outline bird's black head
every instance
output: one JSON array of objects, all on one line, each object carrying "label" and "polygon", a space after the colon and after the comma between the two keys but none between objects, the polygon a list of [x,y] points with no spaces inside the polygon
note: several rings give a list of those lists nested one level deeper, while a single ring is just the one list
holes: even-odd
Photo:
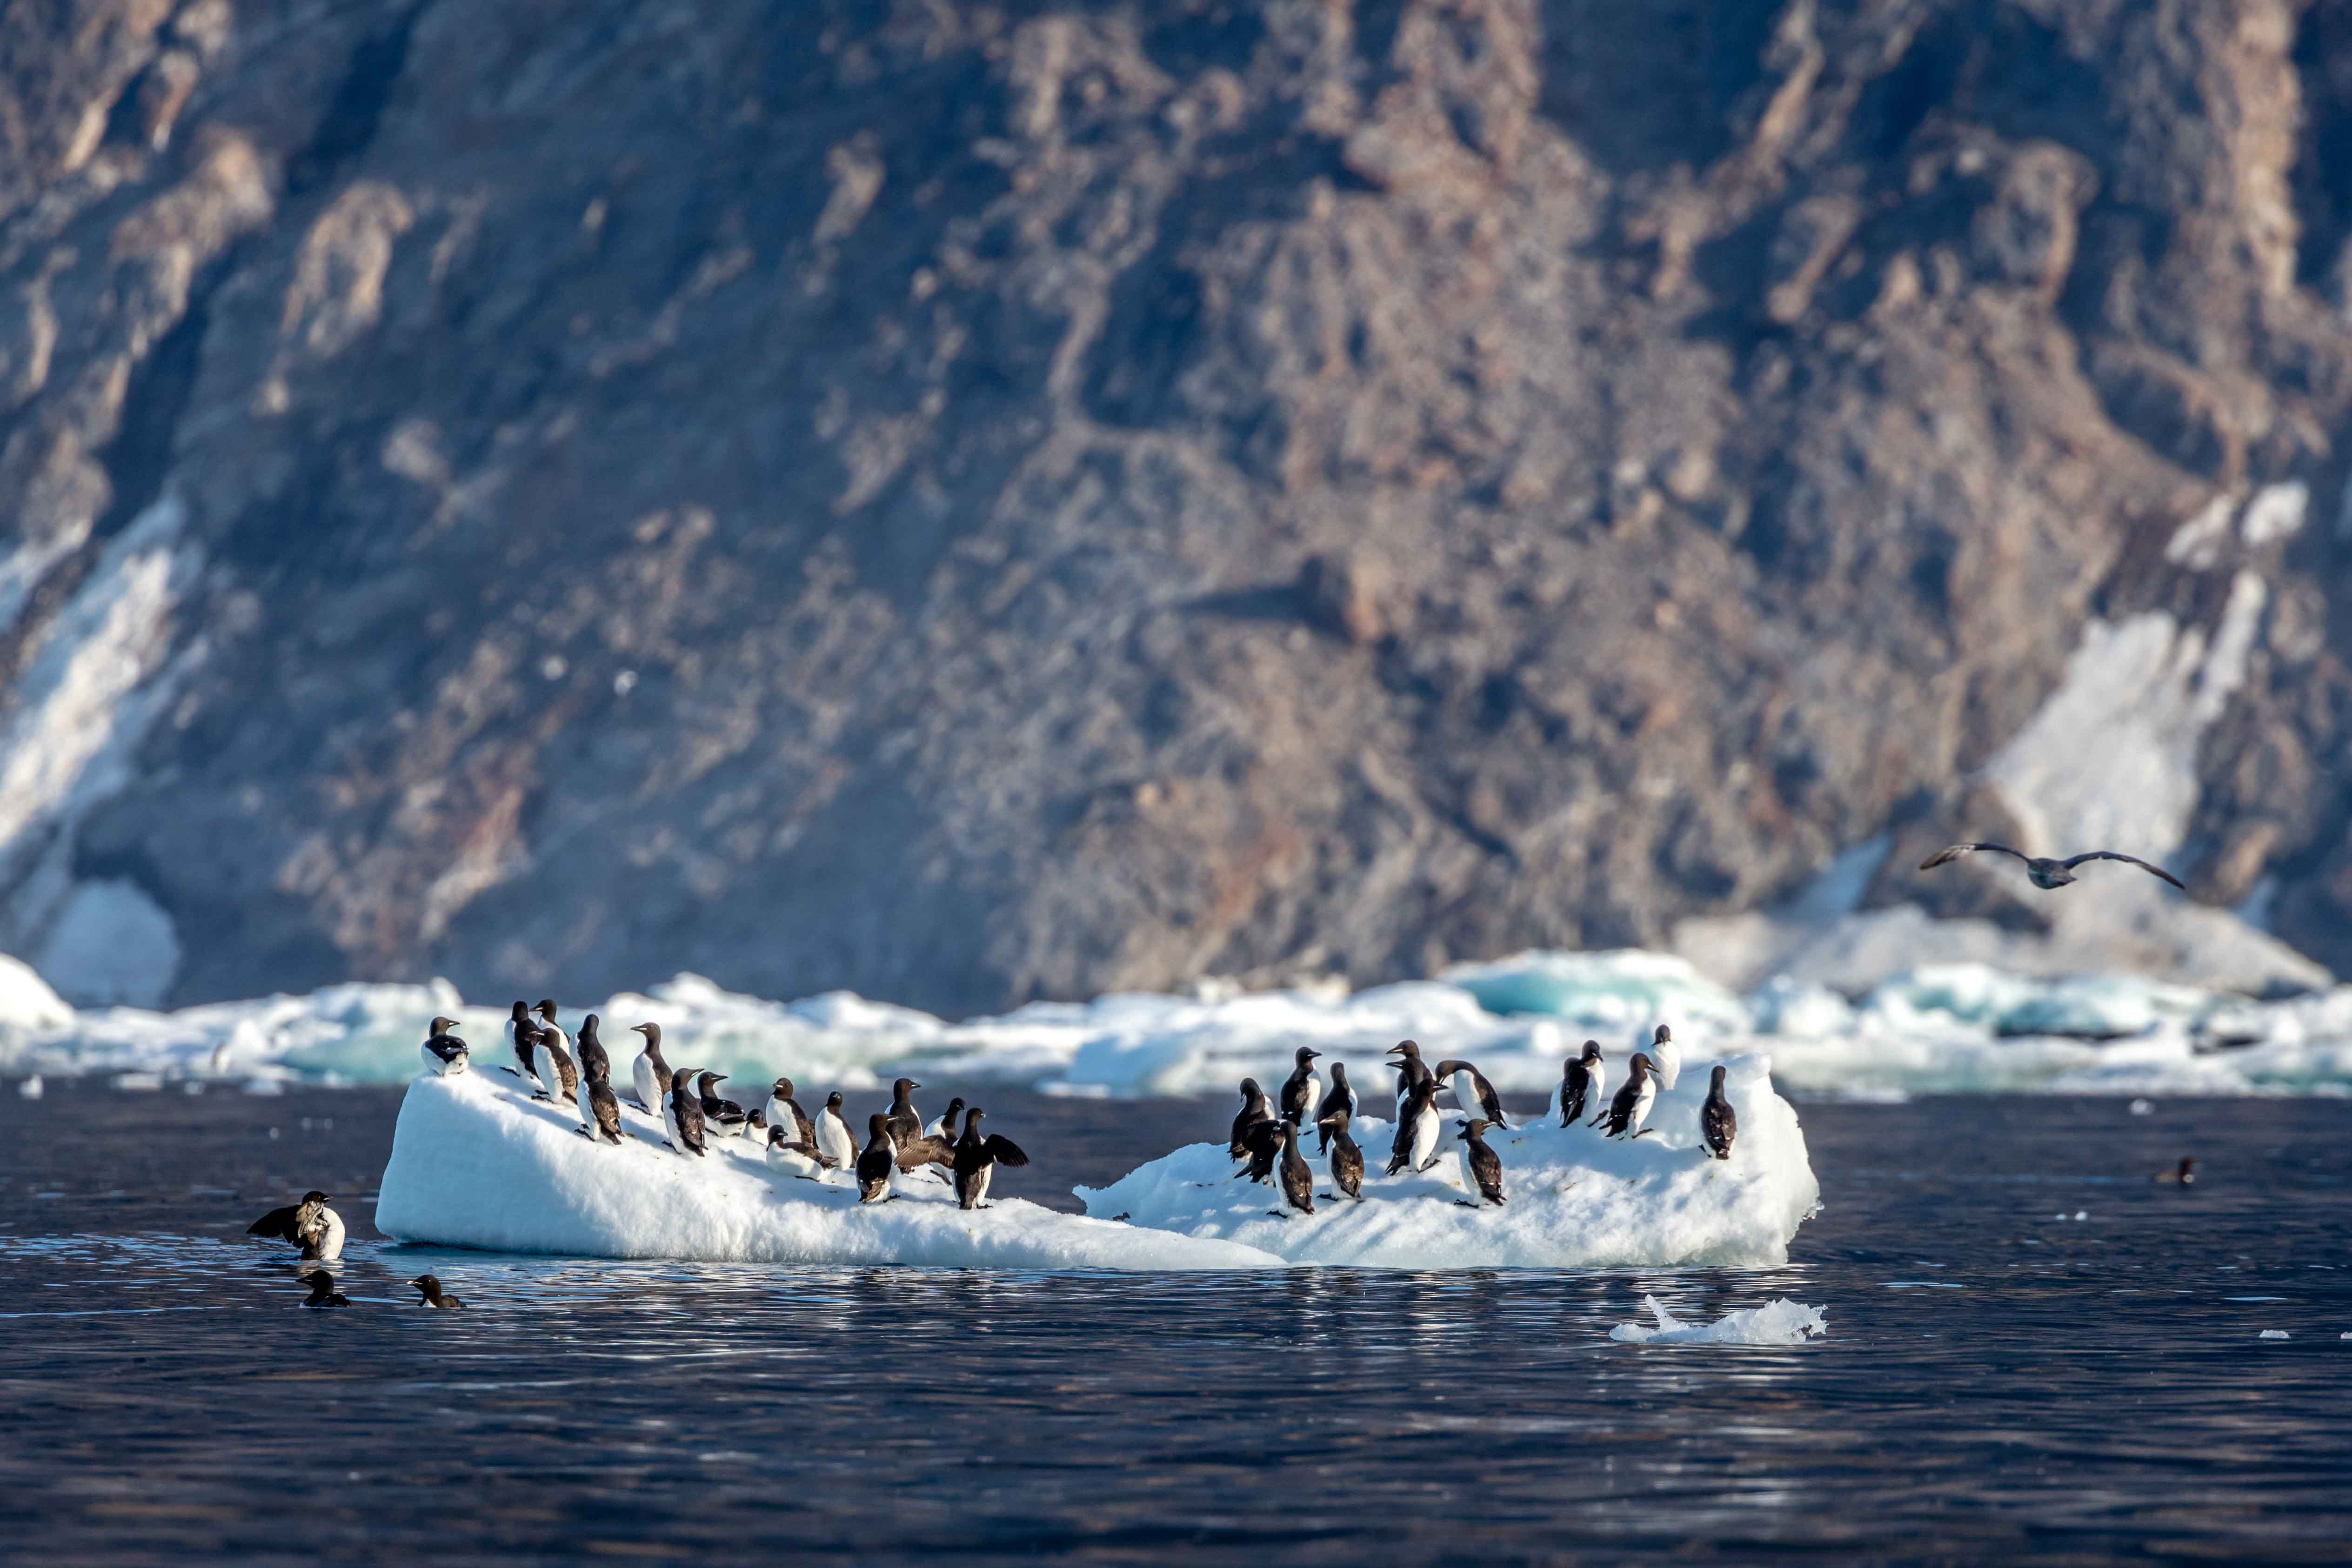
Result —
[{"label": "bird's black head", "polygon": [[1297,1050],[1295,1059],[1297,1065],[1303,1068],[1318,1059],[1320,1054],[1309,1048],[1301,1047]]},{"label": "bird's black head", "polygon": [[1661,1022],[1656,1028],[1654,1034],[1654,1041],[1657,1043],[1666,1043],[1672,1040],[1670,1027]]},{"label": "bird's black head", "polygon": [[1335,1085],[1345,1086],[1347,1082],[1345,1062],[1335,1062],[1331,1070],[1332,1076]]},{"label": "bird's black head", "polygon": [[778,1077],[772,1085],[772,1093],[775,1098],[789,1099],[793,1097],[795,1090],[793,1081],[788,1077]]},{"label": "bird's black head", "polygon": [[952,1097],[947,1110],[944,1113],[943,1120],[952,1121],[958,1117],[965,1107],[966,1102],[961,1097]]},{"label": "bird's black head", "polygon": [[1629,1071],[1637,1080],[1652,1071],[1654,1065],[1650,1058],[1644,1053],[1635,1052],[1629,1060]]},{"label": "bird's black head", "polygon": [[895,1099],[901,1102],[906,1101],[912,1092],[922,1087],[920,1083],[910,1079],[902,1077],[894,1081],[893,1091]]},{"label": "bird's black head", "polygon": [[1465,1061],[1458,1059],[1446,1059],[1439,1062],[1433,1070],[1434,1076],[1441,1080],[1450,1079],[1456,1071],[1471,1068],[1471,1064]]},{"label": "bird's black head", "polygon": [[1725,1066],[1719,1064],[1713,1067],[1710,1076],[1711,1088],[1720,1091],[1727,1082],[1727,1070]]},{"label": "bird's black head", "polygon": [[827,1109],[838,1113],[844,1103],[844,1096],[842,1092],[836,1090],[829,1094],[825,1103]]},{"label": "bird's black head", "polygon": [[1582,1047],[1581,1059],[1588,1062],[1596,1061],[1601,1059],[1601,1049],[1597,1040],[1587,1039]]},{"label": "bird's black head", "polygon": [[726,1081],[726,1076],[710,1071],[703,1071],[698,1074],[698,1083],[702,1092],[708,1094],[715,1083]]},{"label": "bird's black head", "polygon": [[971,1107],[964,1114],[964,1124],[967,1135],[971,1135],[980,1121],[986,1113],[982,1108]]},{"label": "bird's black head", "polygon": [[529,1019],[530,1010],[527,1002],[518,999],[512,1005],[510,1017],[514,1021],[520,1022]]},{"label": "bird's black head", "polygon": [[1496,1124],[1480,1117],[1456,1123],[1457,1131],[1465,1138],[1476,1138]]},{"label": "bird's black head", "polygon": [[442,1016],[436,1016],[432,1019],[428,1029],[429,1037],[437,1037],[445,1034],[457,1026],[458,1020]]},{"label": "bird's black head", "polygon": [[1385,1054],[1400,1054],[1407,1058],[1417,1059],[1419,1055],[1419,1048],[1416,1041],[1408,1039],[1389,1049]]},{"label": "bird's black head", "polygon": [[887,1115],[882,1113],[874,1113],[869,1117],[869,1138],[877,1138],[887,1135]]},{"label": "bird's black head", "polygon": [[650,1049],[658,1051],[661,1044],[661,1029],[657,1023],[645,1022],[632,1027],[630,1031],[638,1033],[643,1036]]},{"label": "bird's black head", "polygon": [[596,1039],[600,1026],[600,1016],[592,1012],[584,1016],[580,1025],[579,1035],[582,1039]]},{"label": "bird's black head", "polygon": [[425,1299],[429,1300],[439,1295],[443,1288],[436,1277],[428,1273],[415,1277],[407,1282],[419,1290]]},{"label": "bird's black head", "polygon": [[1239,1092],[1245,1102],[1252,1101],[1261,1096],[1263,1092],[1255,1078],[1244,1078],[1240,1083]]},{"label": "bird's black head", "polygon": [[672,1076],[672,1087],[674,1091],[682,1090],[693,1080],[695,1074],[698,1070],[688,1068],[674,1070]]},{"label": "bird's black head", "polygon": [[305,1193],[301,1201],[304,1205],[314,1204],[323,1204],[331,1200],[331,1195],[314,1189]]},{"label": "bird's black head", "polygon": [[771,1147],[794,1141],[782,1126],[769,1128],[767,1140]]},{"label": "bird's black head", "polygon": [[552,998],[542,998],[537,1005],[536,1011],[544,1021],[552,1025],[556,1021],[557,1006]]}]

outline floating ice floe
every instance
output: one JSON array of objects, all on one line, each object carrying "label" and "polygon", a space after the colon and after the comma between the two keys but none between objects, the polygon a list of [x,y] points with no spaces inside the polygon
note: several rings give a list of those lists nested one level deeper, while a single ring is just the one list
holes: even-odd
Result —
[{"label": "floating ice floe", "polygon": [[1392,1125],[1368,1114],[1353,1129],[1368,1166],[1361,1203],[1337,1194],[1311,1133],[1300,1141],[1317,1177],[1317,1211],[1277,1218],[1278,1189],[1236,1178],[1223,1143],[1186,1145],[1101,1189],[1076,1189],[1088,1213],[1199,1239],[1235,1241],[1296,1262],[1395,1268],[1773,1266],[1787,1261],[1789,1241],[1818,1205],[1819,1190],[1795,1112],[1770,1087],[1769,1057],[1732,1058],[1726,1091],[1738,1115],[1739,1134],[1729,1161],[1712,1160],[1699,1145],[1698,1116],[1709,1074],[1695,1061],[1675,1092],[1660,1094],[1650,1122],[1655,1135],[1613,1142],[1589,1126],[1560,1128],[1556,1113],[1484,1135],[1503,1166],[1504,1207],[1473,1208],[1452,1115],[1428,1170],[1385,1177]]},{"label": "floating ice floe", "polygon": [[499,1250],[605,1258],[848,1265],[891,1264],[1041,1270],[1092,1269],[1184,1270],[1278,1268],[1282,1260],[1233,1242],[1185,1238],[1056,1212],[1012,1197],[968,1213],[958,1207],[949,1187],[925,1174],[899,1179],[892,1202],[864,1206],[845,1172],[814,1182],[772,1170],[750,1140],[715,1137],[700,1158],[667,1150],[659,1125],[632,1108],[622,1112],[628,1140],[617,1146],[591,1142],[577,1132],[578,1120],[501,1083],[499,1073],[478,1071],[454,1077],[419,1077],[404,1099],[375,1214],[377,1228],[399,1240]]},{"label": "floating ice floe", "polygon": [[1767,1345],[1796,1344],[1826,1333],[1825,1310],[1780,1297],[1754,1309],[1733,1312],[1712,1322],[1701,1323],[1675,1319],[1654,1297],[1644,1296],[1644,1305],[1656,1320],[1654,1328],[1628,1322],[1611,1329],[1612,1341],[1639,1343],[1688,1343]]},{"label": "floating ice floe", "polygon": [[2274,1329],[2265,1329],[2260,1332],[2259,1338],[2265,1340],[2285,1341],[2292,1338],[2288,1331]]}]

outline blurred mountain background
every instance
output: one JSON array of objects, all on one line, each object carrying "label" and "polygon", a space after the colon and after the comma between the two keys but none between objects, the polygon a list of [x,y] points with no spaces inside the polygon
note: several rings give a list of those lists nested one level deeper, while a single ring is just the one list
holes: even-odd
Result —
[{"label": "blurred mountain background", "polygon": [[[1735,979],[1796,964],[1842,979],[1937,952],[2292,988],[2352,967],[2352,6],[2297,0],[1155,0],[646,5],[641,0],[0,0],[0,940],[77,1001],[185,1002],[369,976],[582,996],[689,968],[770,997],[840,986],[950,1012],[1218,977],[1388,979],[1527,946],[1670,948]],[[2167,860],[2191,899],[2124,867],[2042,895],[2009,863],[1911,872],[1925,850],[1969,836]]]}]

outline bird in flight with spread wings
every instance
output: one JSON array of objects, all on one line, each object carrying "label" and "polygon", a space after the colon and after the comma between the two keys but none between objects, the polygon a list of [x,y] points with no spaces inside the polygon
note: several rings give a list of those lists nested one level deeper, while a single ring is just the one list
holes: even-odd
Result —
[{"label": "bird in flight with spread wings", "polygon": [[2038,889],[2052,890],[2074,883],[2074,869],[2094,860],[2116,861],[2136,866],[2186,892],[2184,884],[2160,867],[2129,855],[2109,851],[2088,852],[2065,859],[2033,857],[2002,844],[1989,842],[1961,842],[1940,850],[1920,863],[1923,871],[1944,865],[1974,852],[1990,852],[2010,855],[2025,862],[2028,878]]}]

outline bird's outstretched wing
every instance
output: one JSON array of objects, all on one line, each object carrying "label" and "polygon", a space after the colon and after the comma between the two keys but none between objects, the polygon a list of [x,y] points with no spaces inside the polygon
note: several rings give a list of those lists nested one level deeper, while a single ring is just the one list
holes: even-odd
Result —
[{"label": "bird's outstretched wing", "polygon": [[1999,852],[2013,856],[2022,861],[2031,859],[2021,852],[2001,844],[1991,842],[1963,842],[1954,844],[1937,852],[1922,862],[1918,869],[1924,871],[1944,865],[1970,852],[1981,851]]},{"label": "bird's outstretched wing", "polygon": [[1025,1166],[1028,1163],[1028,1155],[1016,1145],[1001,1135],[990,1134],[983,1140],[987,1150],[996,1162],[1010,1166]]},{"label": "bird's outstretched wing", "polygon": [[2184,884],[2163,869],[2143,860],[2120,852],[2101,851],[2086,852],[2071,857],[2062,863],[2070,871],[2087,861],[2101,860],[2115,861],[2131,864],[2148,872],[2179,889],[2186,891]]}]

